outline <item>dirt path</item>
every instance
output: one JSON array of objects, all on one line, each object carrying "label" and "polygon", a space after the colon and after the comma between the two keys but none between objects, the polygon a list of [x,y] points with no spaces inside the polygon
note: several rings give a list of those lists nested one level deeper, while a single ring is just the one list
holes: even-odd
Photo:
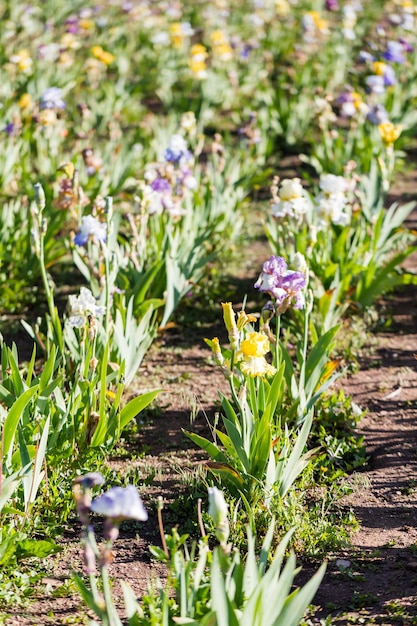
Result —
[{"label": "dirt path", "polygon": [[[325,579],[315,599],[320,608],[315,614],[316,619],[325,618],[336,624],[396,624],[417,625],[417,349],[417,287],[411,286],[390,298],[388,308],[393,318],[389,332],[376,334],[376,348],[361,358],[360,371],[343,382],[343,388],[367,413],[357,429],[364,437],[369,460],[367,466],[351,478],[357,488],[346,502],[353,510],[360,523],[359,531],[352,536],[352,547],[343,553],[331,556]],[[388,203],[416,200],[416,172],[409,172],[398,180],[391,192]],[[417,274],[417,252],[407,259],[407,268]],[[411,214],[408,224],[409,228],[415,228],[417,221],[417,210]],[[382,313],[382,304],[377,312]]]},{"label": "dirt path", "polygon": [[344,503],[351,507],[360,522],[360,530],[352,536],[352,547],[342,553],[331,556],[326,577],[315,599],[320,608],[316,613],[317,617],[332,616],[332,624],[417,624],[417,436],[417,363],[414,357],[417,346],[417,322],[415,317],[416,289],[408,289],[406,294],[393,300],[394,317],[391,332],[379,335],[376,352],[363,360],[360,372],[348,378],[343,387],[367,413],[359,425],[359,432],[364,435],[369,460],[365,469],[352,477],[356,490]]}]

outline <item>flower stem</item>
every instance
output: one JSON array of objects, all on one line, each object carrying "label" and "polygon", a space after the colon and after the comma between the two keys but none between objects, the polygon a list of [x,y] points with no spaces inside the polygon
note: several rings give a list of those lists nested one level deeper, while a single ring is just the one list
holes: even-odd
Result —
[{"label": "flower stem", "polygon": [[275,341],[276,339],[275,352],[275,361],[274,365],[277,370],[279,369],[280,361],[280,334],[281,318],[281,314],[277,313],[276,316],[276,336]]},{"label": "flower stem", "polygon": [[158,522],[161,539],[162,544],[164,553],[167,558],[169,557],[169,553],[166,542],[163,524],[162,515],[163,504],[163,500],[161,496],[159,496],[158,499],[157,514],[158,518]]},{"label": "flower stem", "polygon": [[234,380],[234,372],[235,354],[235,350],[232,350],[230,364],[230,369],[231,373],[230,380],[230,386],[233,399],[237,406],[239,406],[239,401],[236,392]]},{"label": "flower stem", "polygon": [[101,574],[103,586],[103,592],[105,604],[105,614],[103,617],[103,626],[123,626],[113,602],[110,583],[107,566],[103,565],[101,568]]},{"label": "flower stem", "polygon": [[108,335],[109,324],[110,318],[110,262],[109,258],[110,254],[110,250],[109,243],[111,227],[111,221],[113,213],[113,197],[107,196],[105,201],[107,206],[105,207],[106,213],[107,226],[106,233],[106,244],[103,248],[105,269],[105,307],[106,309],[104,321],[104,328],[107,337]]}]

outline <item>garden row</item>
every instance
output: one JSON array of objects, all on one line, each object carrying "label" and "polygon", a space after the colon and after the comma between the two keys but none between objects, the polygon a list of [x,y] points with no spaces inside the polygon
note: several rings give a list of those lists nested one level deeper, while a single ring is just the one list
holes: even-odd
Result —
[{"label": "garden row", "polygon": [[[280,568],[288,546],[297,537],[296,516],[291,511],[300,488],[317,481],[329,486],[363,459],[349,427],[360,419],[355,405],[330,387],[348,366],[358,322],[365,330],[368,313],[380,295],[417,280],[400,266],[413,250],[414,235],[402,226],[413,204],[386,206],[386,198],[399,163],[413,145],[417,95],[416,10],[410,1],[387,3],[383,10],[373,2],[183,2],[108,2],[75,8],[60,0],[47,0],[27,7],[1,0],[0,15],[5,28],[0,47],[4,75],[0,113],[4,144],[1,162],[0,255],[0,305],[5,328],[0,338],[2,354],[0,390],[1,450],[0,508],[2,516],[0,559],[1,600],[8,603],[25,594],[38,574],[31,557],[45,558],[59,549],[51,537],[60,532],[73,511],[72,482],[83,533],[84,558],[90,582],[75,576],[82,597],[103,624],[121,624],[111,596],[108,568],[120,521],[129,518],[144,521],[147,516],[136,488],[123,482],[92,501],[91,489],[102,484],[106,462],[127,427],[158,397],[159,389],[145,391],[126,402],[126,393],[159,330],[163,331],[183,301],[204,287],[215,264],[233,250],[247,258],[251,253],[245,242],[251,210],[260,210],[272,256],[264,262],[254,289],[265,296],[260,311],[235,310],[232,302],[222,303],[228,345],[215,337],[206,339],[214,361],[230,383],[230,394],[220,396],[222,422],[212,427],[212,439],[190,432],[186,435],[208,454],[209,518],[199,515],[203,539],[188,552],[176,530],[153,553],[168,566],[168,583],[139,605],[126,584],[124,590],[129,624],[298,624],[320,581],[324,568],[299,592],[289,592],[296,572],[294,555]],[[22,319],[31,347],[29,359],[23,363],[6,327],[12,315]],[[299,155],[299,177],[278,179],[280,159],[289,154]],[[97,547],[89,512],[105,515],[105,546]],[[270,606],[270,589],[279,583],[280,597]],[[104,603],[97,588],[96,566],[100,572]],[[256,557],[255,538],[263,545]],[[203,522],[212,530],[208,539]]]}]

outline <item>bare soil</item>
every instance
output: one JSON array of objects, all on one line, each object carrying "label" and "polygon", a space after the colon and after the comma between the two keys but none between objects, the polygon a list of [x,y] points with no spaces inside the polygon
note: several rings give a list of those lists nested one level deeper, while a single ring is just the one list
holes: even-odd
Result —
[{"label": "bare soil", "polygon": [[406,293],[395,297],[392,303],[394,314],[391,332],[378,334],[378,346],[375,352],[363,358],[360,371],[344,380],[343,388],[362,407],[367,409],[367,415],[361,420],[358,431],[364,435],[369,460],[365,468],[351,477],[356,490],[345,500],[344,504],[351,507],[360,523],[359,531],[352,536],[351,545],[347,550],[330,556],[326,576],[315,598],[315,618],[331,615],[334,624],[417,624],[417,437],[417,372],[415,354],[417,343],[417,321],[415,316],[416,290],[408,288]]}]

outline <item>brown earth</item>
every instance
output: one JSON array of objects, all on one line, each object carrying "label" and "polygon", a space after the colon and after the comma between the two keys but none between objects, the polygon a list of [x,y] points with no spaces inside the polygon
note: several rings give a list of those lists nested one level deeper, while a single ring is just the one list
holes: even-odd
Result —
[{"label": "brown earth", "polygon": [[[392,323],[390,329],[376,336],[376,346],[362,355],[359,372],[349,376],[340,384],[367,413],[359,425],[359,431],[364,435],[369,459],[367,466],[350,477],[354,490],[343,504],[353,510],[360,522],[360,529],[352,537],[350,546],[336,554],[328,555],[327,573],[314,601],[315,606],[306,624],[417,624],[417,363],[414,355],[417,351],[416,288],[411,287],[391,299]],[[225,340],[219,305],[219,323],[197,320],[194,327],[175,326],[165,332],[151,350],[131,390],[132,394],[158,386],[165,390],[159,397],[159,408],[148,422],[140,425],[138,437],[128,441],[134,460],[114,459],[110,463],[119,469],[137,467],[149,484],[142,492],[150,514],[148,522],[140,526],[123,526],[117,544],[111,573],[114,579],[126,579],[139,596],[146,592],[149,581],[157,576],[163,576],[163,569],[149,557],[149,544],[160,544],[155,508],[156,498],[161,494],[166,504],[164,514],[168,531],[175,522],[175,501],[181,507],[182,498],[186,498],[204,454],[194,449],[181,430],[190,428],[190,414],[194,417],[192,429],[198,432],[207,432],[207,420],[213,420],[219,390],[227,391],[227,386],[220,372],[210,362],[210,352],[201,338],[220,334]],[[64,548],[35,600],[27,609],[10,610],[0,622],[12,626],[30,626],[52,624],[87,624],[87,615],[73,587],[68,582],[71,570],[81,570],[77,526],[75,522],[63,542]],[[249,260],[241,266],[239,291],[248,293],[260,267]],[[399,183],[397,197],[407,201],[415,191],[411,176]],[[262,243],[259,248],[252,250],[254,258],[261,259],[270,253]],[[304,577],[308,577],[317,565],[303,564]],[[410,259],[410,268],[417,270],[417,255]]]},{"label": "brown earth", "polygon": [[394,314],[391,332],[378,335],[378,345],[375,352],[361,361],[361,370],[344,381],[343,388],[362,407],[367,409],[367,415],[361,420],[358,431],[364,435],[369,460],[364,470],[357,472],[351,477],[355,492],[345,500],[344,504],[351,507],[360,522],[360,529],[351,537],[351,546],[346,550],[330,556],[326,576],[315,598],[318,608],[315,613],[316,618],[332,615],[331,624],[417,624],[417,420],[417,364],[414,356],[417,345],[417,321],[415,317],[416,289],[407,289],[406,293],[392,301]]}]

